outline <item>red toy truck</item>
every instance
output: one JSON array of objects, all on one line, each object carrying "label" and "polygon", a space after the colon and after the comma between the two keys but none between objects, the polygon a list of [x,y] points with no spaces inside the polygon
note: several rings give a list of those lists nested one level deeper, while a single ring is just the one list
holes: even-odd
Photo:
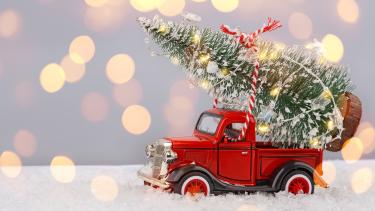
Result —
[{"label": "red toy truck", "polygon": [[282,149],[274,147],[270,142],[256,142],[256,123],[252,117],[244,141],[231,142],[226,136],[230,135],[237,137],[246,118],[246,112],[214,108],[202,113],[196,125],[193,136],[187,137],[167,137],[147,146],[145,150],[150,163],[138,171],[138,176],[144,180],[145,184],[170,190],[183,195],[188,194],[202,194],[206,195],[230,192],[252,192],[257,191],[276,192],[282,190],[295,194],[313,194],[315,184],[324,187],[328,186],[322,178],[322,150],[316,149]]}]

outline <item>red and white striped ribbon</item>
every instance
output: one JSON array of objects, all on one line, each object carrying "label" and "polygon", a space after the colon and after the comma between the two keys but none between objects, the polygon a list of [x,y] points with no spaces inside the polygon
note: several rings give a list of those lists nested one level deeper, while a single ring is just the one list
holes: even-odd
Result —
[{"label": "red and white striped ribbon", "polygon": [[[255,41],[261,33],[275,30],[281,26],[280,22],[269,18],[267,24],[264,24],[263,27],[255,31],[250,34],[246,34],[238,31],[237,29],[233,30],[226,25],[221,25],[221,31],[227,34],[232,35],[236,38],[238,42],[248,49],[253,51],[253,53],[258,53],[258,49],[256,45],[255,46]],[[240,134],[237,138],[232,137],[230,138],[238,141],[241,140],[245,137],[248,126],[249,126],[253,108],[254,108],[255,99],[259,68],[260,68],[258,57],[257,56],[254,65],[254,69],[251,75],[251,93],[249,97],[248,104],[249,107],[246,113],[246,120]],[[217,98],[214,98],[214,108],[216,108],[218,103]]]}]

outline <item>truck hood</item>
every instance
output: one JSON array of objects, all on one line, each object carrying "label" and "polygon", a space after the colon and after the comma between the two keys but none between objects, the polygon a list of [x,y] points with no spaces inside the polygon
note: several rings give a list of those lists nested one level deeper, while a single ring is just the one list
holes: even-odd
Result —
[{"label": "truck hood", "polygon": [[200,149],[210,149],[214,148],[214,144],[210,140],[194,136],[189,136],[187,137],[165,137],[165,139],[171,141],[172,143],[172,148],[177,149],[185,149],[189,148]]}]

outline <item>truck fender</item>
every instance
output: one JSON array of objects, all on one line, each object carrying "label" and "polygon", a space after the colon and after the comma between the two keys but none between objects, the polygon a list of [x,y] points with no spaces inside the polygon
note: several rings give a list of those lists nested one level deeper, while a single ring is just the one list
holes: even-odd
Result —
[{"label": "truck fender", "polygon": [[298,161],[290,161],[281,167],[274,175],[272,181],[272,186],[275,190],[279,190],[281,189],[281,185],[286,175],[295,170],[301,170],[305,171],[311,175],[312,177],[314,173],[314,169],[306,163]]},{"label": "truck fender", "polygon": [[197,171],[197,172],[201,172],[205,174],[210,178],[212,179],[212,175],[209,171],[202,167],[198,166],[194,164],[189,164],[187,165],[186,165],[176,169],[168,176],[166,181],[170,183],[175,183],[179,181],[183,176],[190,172]]}]

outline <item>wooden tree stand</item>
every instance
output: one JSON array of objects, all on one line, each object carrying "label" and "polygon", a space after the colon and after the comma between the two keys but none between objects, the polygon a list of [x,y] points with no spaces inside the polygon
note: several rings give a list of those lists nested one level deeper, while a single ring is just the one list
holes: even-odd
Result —
[{"label": "wooden tree stand", "polygon": [[342,132],[341,139],[337,139],[331,142],[326,145],[326,149],[329,151],[336,152],[341,150],[345,142],[354,136],[360,121],[362,113],[362,107],[360,99],[352,93],[346,92],[342,97],[340,100],[339,104],[341,113],[344,119],[343,118],[343,123],[344,131]]}]

